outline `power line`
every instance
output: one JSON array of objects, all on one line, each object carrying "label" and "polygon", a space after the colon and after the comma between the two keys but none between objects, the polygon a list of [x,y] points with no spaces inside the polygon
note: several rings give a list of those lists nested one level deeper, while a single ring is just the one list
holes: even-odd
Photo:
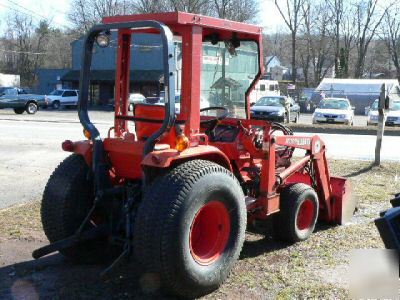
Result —
[{"label": "power line", "polygon": [[[48,21],[59,25],[65,28],[70,29],[67,25],[62,24],[50,19],[47,17],[36,12],[21,5],[11,0],[7,0],[8,2],[12,4],[29,12],[30,12],[30,14],[17,10],[16,9],[12,7],[7,7],[10,9],[12,9],[23,14],[28,15],[37,19],[38,18],[33,15],[35,15],[41,18],[41,19],[38,20],[44,19]],[[4,4],[1,5],[5,6]]]},{"label": "power line", "polygon": [[16,9],[3,3],[0,3],[0,6],[2,6],[9,9],[19,13],[21,13],[28,16],[32,17],[38,20],[41,20],[37,18],[38,17],[32,16],[32,15],[22,11]]},{"label": "power line", "polygon": [[20,54],[24,54],[41,55],[46,55],[46,53],[44,52],[36,52],[22,51],[8,50],[4,49],[0,49],[0,52],[15,53]]}]

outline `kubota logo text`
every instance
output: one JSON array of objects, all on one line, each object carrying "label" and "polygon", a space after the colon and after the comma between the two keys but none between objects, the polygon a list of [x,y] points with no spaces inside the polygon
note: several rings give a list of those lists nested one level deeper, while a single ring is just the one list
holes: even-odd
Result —
[{"label": "kubota logo text", "polygon": [[287,138],[286,140],[286,144],[293,144],[299,146],[303,146],[310,145],[311,143],[311,138]]}]

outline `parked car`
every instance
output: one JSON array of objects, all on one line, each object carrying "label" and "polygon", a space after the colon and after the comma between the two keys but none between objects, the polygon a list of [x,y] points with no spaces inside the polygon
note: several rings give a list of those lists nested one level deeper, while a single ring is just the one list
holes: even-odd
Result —
[{"label": "parked car", "polygon": [[22,114],[25,110],[29,114],[35,114],[40,107],[46,107],[45,99],[44,95],[29,94],[23,89],[15,87],[0,87],[0,108],[12,108],[16,114]]},{"label": "parked car", "polygon": [[162,91],[158,94],[160,95],[153,95],[146,98],[145,97],[144,103],[151,104],[164,103],[165,92],[163,91]]},{"label": "parked car", "polygon": [[[283,96],[267,96],[261,98],[250,108],[251,114],[251,118],[256,119],[263,119],[271,121],[275,121],[287,123],[290,121],[297,123],[300,117],[300,107],[291,97]],[[289,114],[291,119],[289,120]],[[290,109],[290,115],[289,113]]]},{"label": "parked car", "polygon": [[59,89],[53,91],[48,95],[45,96],[45,99],[47,106],[51,106],[55,109],[59,109],[62,106],[77,106],[78,102],[78,94],[79,96],[78,90],[66,89]]},{"label": "parked car", "polygon": [[[163,105],[165,104],[164,99],[165,99],[164,96],[165,96],[164,92],[161,92],[159,97],[156,97],[146,98],[145,103],[150,104]],[[175,113],[178,114],[180,113],[181,99],[181,94],[179,93],[177,94],[175,94]],[[208,107],[210,107],[210,102],[205,97],[201,96],[200,97],[200,109]]]},{"label": "parked car", "polygon": [[379,99],[376,99],[370,107],[366,107],[367,121],[367,126],[372,125],[377,125],[378,123],[378,114],[379,116],[378,109],[378,105]]},{"label": "parked car", "polygon": [[313,114],[312,120],[313,124],[324,123],[337,123],[342,124],[353,125],[354,117],[354,109],[351,105],[348,99],[344,98],[326,98],[321,100],[319,104]]},{"label": "parked car", "polygon": [[[176,94],[175,97],[175,113],[178,114],[180,113],[181,100],[181,96],[180,94]],[[202,96],[200,96],[200,109],[206,108],[211,106],[209,100]],[[204,114],[205,113],[201,114],[204,115]]]},{"label": "parked car", "polygon": [[146,98],[141,94],[139,93],[130,93],[129,98],[129,104],[128,109],[129,111],[133,111],[133,108],[136,103],[143,103]]},{"label": "parked car", "polygon": [[[385,125],[391,126],[400,125],[400,102],[398,101],[394,101],[392,107],[386,115]],[[377,125],[378,123],[378,114],[379,116],[378,107],[378,100],[377,98],[369,108],[368,110],[367,121],[367,125]]]}]

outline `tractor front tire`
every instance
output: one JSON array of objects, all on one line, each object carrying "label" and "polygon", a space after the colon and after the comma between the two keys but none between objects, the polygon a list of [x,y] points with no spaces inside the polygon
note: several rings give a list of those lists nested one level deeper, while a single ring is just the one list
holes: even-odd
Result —
[{"label": "tractor front tire", "polygon": [[180,164],[164,175],[155,179],[145,195],[137,213],[134,229],[135,258],[142,263],[146,271],[160,279],[161,287],[166,293],[188,298],[196,298],[216,290],[228,276],[241,251],[244,241],[246,225],[246,210],[243,192],[239,183],[232,173],[223,167],[210,161],[194,160]]},{"label": "tractor front tire", "polygon": [[[44,191],[41,207],[41,218],[45,234],[51,243],[67,238],[74,234],[79,227],[89,211],[93,203],[94,197],[92,191],[92,185],[90,181],[90,169],[81,155],[73,154],[62,161],[50,177]],[[115,257],[118,253],[116,247],[109,244],[105,238],[87,241],[66,249],[59,251],[66,257],[74,261],[82,263],[94,263],[103,262]],[[97,215],[91,220],[84,230],[89,229],[94,224],[98,225],[101,216]]]},{"label": "tractor front tire", "polygon": [[290,243],[294,243],[308,239],[313,232],[314,231],[318,216],[319,204],[317,194],[311,186],[301,183],[297,183],[288,186],[283,189],[280,195],[280,211],[273,217],[274,236],[276,239]]}]

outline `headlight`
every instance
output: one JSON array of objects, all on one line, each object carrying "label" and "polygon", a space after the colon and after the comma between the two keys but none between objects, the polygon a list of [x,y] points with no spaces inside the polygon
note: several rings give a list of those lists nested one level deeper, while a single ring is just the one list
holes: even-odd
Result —
[{"label": "headlight", "polygon": [[376,115],[371,115],[370,118],[372,120],[378,120],[378,116]]},{"label": "headlight", "polygon": [[322,113],[317,113],[319,112],[315,113],[315,117],[323,117]]},{"label": "headlight", "polygon": [[104,48],[108,47],[108,46],[110,42],[110,34],[107,32],[101,32],[96,38],[96,43],[97,43],[99,47]]},{"label": "headlight", "polygon": [[349,117],[345,114],[341,114],[340,116],[339,114],[339,118],[346,119]]}]

